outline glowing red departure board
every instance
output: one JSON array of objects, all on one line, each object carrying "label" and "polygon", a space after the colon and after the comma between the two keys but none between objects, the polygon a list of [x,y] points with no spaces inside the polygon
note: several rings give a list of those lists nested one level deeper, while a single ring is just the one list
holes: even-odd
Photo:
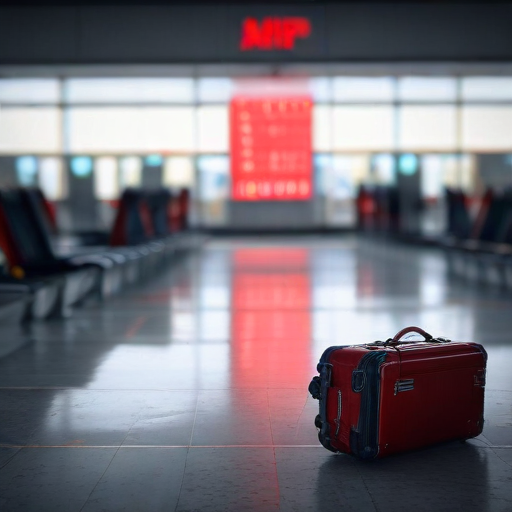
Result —
[{"label": "glowing red departure board", "polygon": [[308,200],[312,194],[311,132],[312,118],[312,102],[309,96],[296,96],[292,97],[235,97],[231,102],[231,164],[232,196],[234,200]]}]

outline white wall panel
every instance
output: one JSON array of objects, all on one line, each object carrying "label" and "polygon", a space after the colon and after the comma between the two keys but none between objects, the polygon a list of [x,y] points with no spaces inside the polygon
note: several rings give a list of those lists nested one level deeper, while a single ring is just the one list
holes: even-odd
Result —
[{"label": "white wall panel", "polygon": [[468,106],[462,108],[462,146],[464,150],[473,151],[487,150],[508,151],[512,150],[512,107],[492,107]]},{"label": "white wall panel", "polygon": [[455,106],[404,106],[399,109],[399,149],[408,150],[452,150],[456,149],[457,143],[457,118]]},{"label": "white wall panel", "polygon": [[197,112],[198,124],[198,150],[201,152],[229,152],[229,110],[227,106],[203,106],[198,108]]},{"label": "white wall panel", "polygon": [[61,151],[61,113],[59,109],[47,107],[41,108],[37,107],[29,108],[6,108],[0,109],[0,153],[55,153]]},{"label": "white wall panel", "polygon": [[393,108],[389,106],[336,106],[333,110],[333,124],[334,130],[333,145],[333,149],[338,150],[393,150],[394,146],[394,119]]},{"label": "white wall panel", "polygon": [[77,107],[69,110],[69,144],[71,152],[127,152],[192,151],[194,147],[194,112],[192,108],[186,107],[152,107],[148,108],[104,107],[95,108]]},{"label": "white wall panel", "polygon": [[106,104],[156,102],[185,103],[194,103],[194,81],[190,78],[81,78],[79,79],[70,79],[65,82],[65,101],[69,103],[102,103]]},{"label": "white wall panel", "polygon": [[332,148],[332,126],[333,122],[332,117],[332,108],[328,106],[313,106],[313,124],[312,128],[313,138],[313,151],[330,151]]}]

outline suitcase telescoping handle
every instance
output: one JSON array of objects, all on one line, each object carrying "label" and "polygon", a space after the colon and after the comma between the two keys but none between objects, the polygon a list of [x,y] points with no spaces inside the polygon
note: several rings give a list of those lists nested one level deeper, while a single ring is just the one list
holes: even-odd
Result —
[{"label": "suitcase telescoping handle", "polygon": [[432,341],[434,337],[422,329],[414,326],[410,326],[403,329],[398,332],[392,339],[388,340],[389,345],[396,345],[405,342],[400,340],[407,334],[412,332],[419,334],[424,337],[426,341]]}]

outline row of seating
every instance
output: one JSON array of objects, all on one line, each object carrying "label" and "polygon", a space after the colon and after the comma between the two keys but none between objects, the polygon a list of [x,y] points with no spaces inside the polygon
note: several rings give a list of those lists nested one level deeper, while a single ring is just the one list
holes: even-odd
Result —
[{"label": "row of seating", "polygon": [[361,184],[356,201],[356,208],[358,229],[364,231],[371,231],[398,232],[400,227],[400,206],[398,192],[396,187],[382,185],[366,186]]},{"label": "row of seating", "polygon": [[[502,286],[512,286],[512,190],[497,191],[490,189],[475,203],[475,199],[466,195],[463,191],[447,188],[445,194],[446,227],[445,234],[428,236],[417,232],[416,237],[418,241],[436,244],[445,250],[449,271],[452,275],[476,282]],[[397,188],[392,186],[374,185],[370,187],[361,185],[356,202],[358,229],[363,232],[371,232],[373,236],[378,233],[404,236],[404,228],[408,215],[412,212],[403,210]],[[415,212],[422,211],[419,204]]]},{"label": "row of seating", "polygon": [[202,238],[188,229],[189,196],[187,190],[174,195],[168,190],[147,191],[131,189],[126,189],[119,200],[115,221],[108,240],[108,244],[99,246],[81,245],[66,238],[60,237],[53,212],[40,190],[27,188],[0,189],[0,246],[4,256],[4,268],[0,276],[0,323],[4,311],[11,310],[10,319],[25,320],[70,316],[73,308],[92,298],[102,300],[160,271],[174,257],[201,244]]},{"label": "row of seating", "polygon": [[460,190],[448,190],[446,195],[447,207],[447,237],[442,244],[446,251],[449,270],[453,275],[477,282],[503,286],[512,286],[512,190],[506,190],[498,192],[489,188],[481,199],[476,215],[472,216],[469,208],[470,198]]}]

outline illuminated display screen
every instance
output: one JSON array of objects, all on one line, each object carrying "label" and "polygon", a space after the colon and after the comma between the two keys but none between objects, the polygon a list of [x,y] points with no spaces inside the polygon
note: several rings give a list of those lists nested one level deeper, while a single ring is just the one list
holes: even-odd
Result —
[{"label": "illuminated display screen", "polygon": [[307,95],[293,97],[268,97],[264,98],[236,97],[231,102],[231,162],[232,196],[234,200],[308,200],[312,194],[311,176],[312,172],[311,154],[312,148],[312,101]]}]

